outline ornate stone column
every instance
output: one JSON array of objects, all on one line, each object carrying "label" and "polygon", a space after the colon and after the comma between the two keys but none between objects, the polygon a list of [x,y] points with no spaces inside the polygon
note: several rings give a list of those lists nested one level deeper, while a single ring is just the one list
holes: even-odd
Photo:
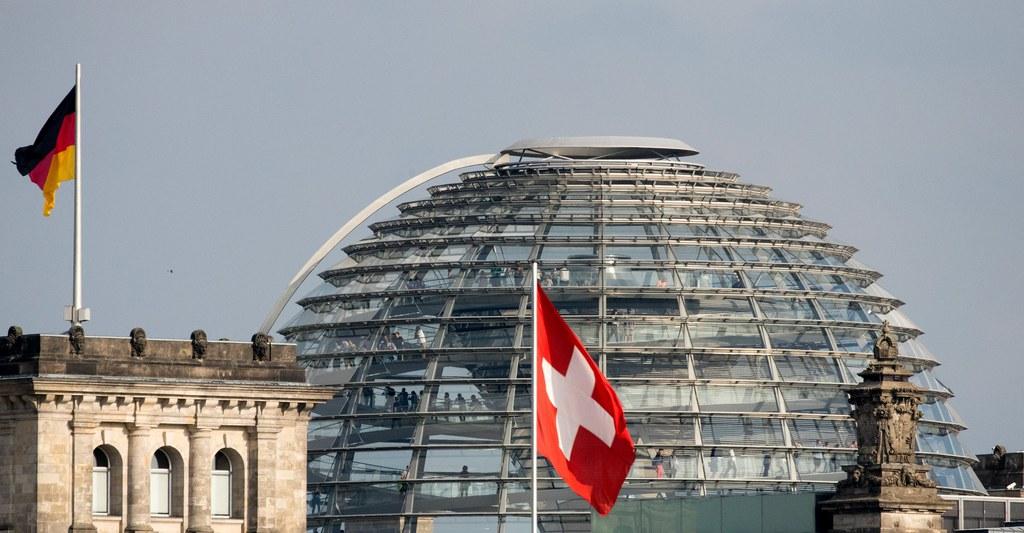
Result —
[{"label": "ornate stone column", "polygon": [[858,449],[857,464],[842,467],[848,478],[838,483],[835,497],[821,503],[822,510],[833,514],[833,533],[943,533],[941,516],[952,504],[939,498],[935,483],[928,476],[931,467],[916,464],[917,422],[921,416],[918,407],[923,398],[918,387],[907,381],[912,374],[898,360],[898,341],[892,334],[886,321],[874,348],[875,360],[862,372],[863,382],[848,391],[854,409],[851,415],[856,421]]},{"label": "ornate stone column", "polygon": [[150,522],[150,475],[151,453],[149,442],[151,426],[135,424],[129,427],[127,471],[128,471],[128,509],[126,533],[149,532],[153,531]]},{"label": "ornate stone column", "polygon": [[249,478],[249,511],[247,533],[276,533],[276,526],[277,499],[276,495],[277,445],[276,440],[281,429],[279,425],[272,425],[260,420],[256,427],[250,429]]},{"label": "ornate stone column", "polygon": [[69,529],[69,533],[93,533],[97,531],[92,522],[93,483],[92,478],[94,463],[93,446],[96,429],[99,424],[95,421],[81,418],[76,414],[71,423],[73,464],[72,469],[72,524]]},{"label": "ornate stone column", "polygon": [[210,448],[211,428],[197,426],[190,429],[189,476],[189,498],[188,507],[189,513],[187,533],[212,533],[211,498],[211,470],[212,456]]}]

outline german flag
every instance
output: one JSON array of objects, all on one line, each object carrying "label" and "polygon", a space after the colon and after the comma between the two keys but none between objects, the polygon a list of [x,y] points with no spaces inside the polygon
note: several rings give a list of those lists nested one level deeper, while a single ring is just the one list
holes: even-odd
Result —
[{"label": "german flag", "polygon": [[75,179],[75,162],[76,88],[72,88],[44,124],[32,145],[18,148],[15,153],[15,163],[20,174],[26,176],[43,191],[44,200],[43,215],[48,217],[54,206],[55,193],[61,182]]}]

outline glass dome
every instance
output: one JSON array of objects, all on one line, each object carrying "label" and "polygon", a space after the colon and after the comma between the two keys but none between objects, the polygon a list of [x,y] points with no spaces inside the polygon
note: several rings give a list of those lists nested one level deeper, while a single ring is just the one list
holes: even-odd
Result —
[{"label": "glass dome", "polygon": [[[297,302],[303,310],[279,332],[296,344],[312,383],[338,385],[336,399],[316,409],[309,431],[308,510],[310,532],[363,531],[529,531],[530,411],[530,263],[537,260],[546,291],[618,390],[638,454],[620,499],[774,491],[825,491],[844,476],[840,466],[854,463],[855,435],[844,388],[858,382],[883,319],[889,321],[902,341],[901,354],[927,395],[918,441],[920,459],[933,466],[932,476],[946,492],[985,493],[969,465],[975,459],[957,440],[964,423],[947,402],[953,393],[935,376],[936,359],[917,337],[922,333],[898,308],[902,303],[876,284],[881,275],[851,258],[856,249],[827,240],[828,225],[800,217],[800,205],[771,198],[767,187],[742,183],[736,175],[681,160],[697,152],[676,140],[623,143],[518,143],[486,165],[460,175],[457,183],[429,187],[429,198],[399,204],[397,217],[370,225],[374,236],[344,247],[345,260],[319,273],[324,283]],[[589,531],[588,505],[573,494],[541,460],[539,495],[542,531]]]}]

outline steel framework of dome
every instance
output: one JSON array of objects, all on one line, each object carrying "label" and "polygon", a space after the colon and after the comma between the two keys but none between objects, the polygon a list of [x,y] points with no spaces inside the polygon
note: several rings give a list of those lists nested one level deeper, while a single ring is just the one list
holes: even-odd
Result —
[{"label": "steel framework of dome", "polygon": [[[945,491],[984,493],[956,436],[966,426],[945,401],[953,395],[931,372],[938,362],[917,339],[922,332],[897,309],[902,303],[876,284],[880,274],[852,259],[855,248],[826,241],[828,225],[800,217],[798,204],[772,199],[767,187],[740,183],[737,175],[681,160],[697,152],[679,140],[636,138],[553,138],[518,143],[464,172],[457,183],[429,187],[430,198],[399,204],[401,216],[370,225],[374,236],[344,247],[345,260],[319,273],[324,283],[297,302],[304,309],[279,332],[297,344],[312,383],[338,385],[337,398],[316,410],[309,433],[308,508],[310,532],[369,531],[529,531],[530,334],[529,262],[537,260],[545,289],[617,389],[638,448],[636,462],[619,498],[664,498],[731,493],[827,490],[844,475],[839,466],[854,463],[854,434],[844,387],[857,383],[883,319],[895,326],[905,364],[916,372],[912,381],[927,391],[918,440],[919,453]],[[541,461],[539,490],[541,525],[543,531],[589,531],[590,511]]]}]

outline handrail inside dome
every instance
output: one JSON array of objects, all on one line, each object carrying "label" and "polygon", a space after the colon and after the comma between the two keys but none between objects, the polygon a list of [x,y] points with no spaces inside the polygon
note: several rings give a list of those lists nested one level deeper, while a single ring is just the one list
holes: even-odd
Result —
[{"label": "handrail inside dome", "polygon": [[337,245],[375,213],[402,195],[423,184],[450,172],[470,167],[493,163],[499,156],[492,154],[481,154],[453,160],[430,169],[413,177],[390,190],[373,201],[343,225],[309,258],[292,279],[285,290],[277,300],[259,328],[259,333],[268,333],[279,318],[284,309],[295,293],[313,271]]}]

